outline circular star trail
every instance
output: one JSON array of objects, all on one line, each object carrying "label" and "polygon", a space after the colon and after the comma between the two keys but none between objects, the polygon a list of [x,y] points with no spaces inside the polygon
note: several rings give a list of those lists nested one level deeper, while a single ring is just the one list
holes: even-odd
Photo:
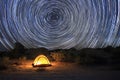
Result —
[{"label": "circular star trail", "polygon": [[105,47],[109,45],[116,47],[116,46],[120,46],[120,8],[119,10],[120,4],[120,0],[0,0],[0,47],[5,48],[9,50],[14,48],[14,43],[19,42],[25,46],[27,48],[35,48],[44,47],[48,49],[68,49],[73,47],[79,49],[88,47],[95,48],[101,47]]}]

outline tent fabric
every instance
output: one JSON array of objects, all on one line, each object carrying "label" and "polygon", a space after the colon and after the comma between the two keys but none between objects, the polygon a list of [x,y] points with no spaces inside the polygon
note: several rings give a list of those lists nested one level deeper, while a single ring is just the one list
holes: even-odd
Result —
[{"label": "tent fabric", "polygon": [[48,59],[45,55],[40,55],[36,57],[32,65],[34,66],[32,67],[44,67],[51,66],[51,65]]}]

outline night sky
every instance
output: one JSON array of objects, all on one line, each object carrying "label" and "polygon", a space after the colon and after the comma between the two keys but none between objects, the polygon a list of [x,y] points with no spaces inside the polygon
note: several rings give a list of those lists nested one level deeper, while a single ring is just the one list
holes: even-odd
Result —
[{"label": "night sky", "polygon": [[95,48],[100,48],[105,47],[109,45],[116,47],[116,46],[120,46],[120,0],[0,0],[0,50],[8,50],[13,49],[16,42],[20,42],[22,44],[27,48],[35,48],[44,47],[48,49],[68,49],[73,47],[77,49],[86,48],[86,47]]}]

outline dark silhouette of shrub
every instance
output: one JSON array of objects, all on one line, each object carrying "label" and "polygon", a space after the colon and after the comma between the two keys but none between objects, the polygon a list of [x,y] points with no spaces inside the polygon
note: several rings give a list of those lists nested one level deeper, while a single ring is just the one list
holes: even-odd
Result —
[{"label": "dark silhouette of shrub", "polygon": [[105,50],[100,50],[87,48],[85,49],[83,49],[81,50],[79,55],[78,56],[77,58],[76,56],[76,62],[82,64],[104,64],[108,63],[108,61],[110,58],[111,56],[107,53],[103,51]]},{"label": "dark silhouette of shrub", "polygon": [[58,62],[66,61],[65,60],[65,54],[61,52],[52,52],[51,55],[54,60]]},{"label": "dark silhouette of shrub", "polygon": [[18,58],[22,56],[23,54],[24,56],[25,50],[25,49],[23,45],[21,43],[17,42],[16,44],[15,42],[15,47],[14,48],[11,52],[10,57],[13,58]]},{"label": "dark silhouette of shrub", "polygon": [[8,69],[9,63],[9,57],[3,57],[1,58],[0,59],[0,70],[4,70]]}]

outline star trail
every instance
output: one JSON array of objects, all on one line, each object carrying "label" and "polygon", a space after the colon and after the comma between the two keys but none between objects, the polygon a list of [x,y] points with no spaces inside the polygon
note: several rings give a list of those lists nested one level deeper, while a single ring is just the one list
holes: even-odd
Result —
[{"label": "star trail", "polygon": [[120,0],[0,0],[0,50],[3,50],[3,48],[9,50],[13,49],[16,42],[20,42],[22,44],[27,48],[35,48],[44,47],[48,49],[68,49],[73,47],[77,49],[86,48],[100,48],[105,47],[109,45],[114,46],[112,47],[120,46]]}]

